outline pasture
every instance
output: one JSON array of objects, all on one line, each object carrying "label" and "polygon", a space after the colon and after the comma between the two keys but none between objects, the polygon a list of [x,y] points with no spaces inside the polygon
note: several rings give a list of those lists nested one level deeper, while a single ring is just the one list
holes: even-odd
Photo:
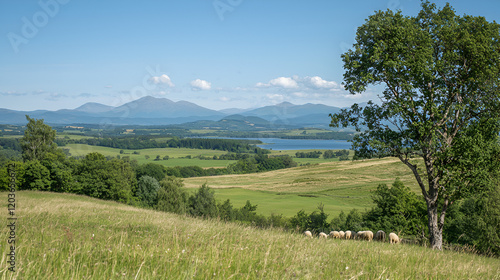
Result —
[{"label": "pasture", "polygon": [[342,210],[347,213],[354,208],[361,210],[368,209],[372,206],[371,193],[380,184],[391,185],[397,177],[419,195],[420,191],[410,170],[396,158],[385,158],[359,161],[338,161],[298,167],[261,173],[237,175],[228,175],[208,177],[198,177],[184,179],[185,187],[190,188],[197,188],[205,183],[215,190],[216,198],[220,200],[230,199],[234,206],[239,207],[243,206],[247,200],[258,205],[257,213],[267,215],[273,213],[291,217],[302,209],[309,213],[316,210],[319,203],[323,203],[325,212],[332,218],[338,215]]},{"label": "pasture", "polygon": [[[167,167],[184,166],[199,166],[203,168],[215,167],[213,168],[227,167],[229,164],[237,162],[234,160],[201,160],[195,157],[200,155],[208,157],[218,156],[229,153],[225,151],[202,149],[176,148],[141,149],[133,150],[129,150],[123,149],[124,153],[120,154],[121,149],[97,146],[93,146],[85,144],[69,144],[60,148],[69,149],[71,156],[84,156],[89,153],[94,152],[98,152],[106,156],[114,157],[121,156],[119,157],[127,156],[138,161],[139,164],[151,163],[155,163],[163,165]],[[312,164],[338,161],[337,157],[333,159],[293,158],[299,165],[304,164]],[[271,155],[276,156],[281,155],[285,155],[295,156],[296,150],[288,151],[272,151]],[[169,160],[164,160],[154,161],[159,154],[162,160],[164,156],[169,156]],[[189,155],[191,159],[186,158]],[[146,156],[150,157],[147,160]],[[140,154],[133,154],[137,152]]]},{"label": "pasture", "polygon": [[[447,251],[434,251],[418,246],[361,241],[307,238],[299,233],[289,232],[277,229],[261,229],[213,220],[205,220],[137,208],[109,201],[103,201],[75,195],[27,191],[16,192],[17,207],[16,250],[16,272],[9,271],[6,254],[8,249],[6,239],[1,243],[0,279],[321,279],[500,279],[500,260],[471,254]],[[7,236],[9,229],[5,226],[0,229],[1,236]],[[6,200],[2,205],[7,209]]]},{"label": "pasture", "polygon": [[[186,158],[187,156],[194,157],[199,155],[209,157],[217,156],[228,153],[224,151],[181,148],[161,148],[151,149],[129,150],[123,150],[124,154],[120,154],[120,149],[82,144],[67,144],[69,145],[61,147],[68,149],[72,156],[84,156],[92,152],[97,152],[107,156],[116,157],[118,156],[123,157],[127,156],[131,159],[135,159],[139,164],[152,163],[156,163],[167,167],[184,166],[199,166],[203,168],[216,167],[214,168],[225,167],[232,163],[237,162],[234,160],[203,160],[196,158]],[[169,160],[164,160],[154,161],[159,154],[162,160],[164,156],[169,156]],[[138,152],[140,154],[134,154],[134,152]],[[150,158],[146,158],[147,155]]]}]

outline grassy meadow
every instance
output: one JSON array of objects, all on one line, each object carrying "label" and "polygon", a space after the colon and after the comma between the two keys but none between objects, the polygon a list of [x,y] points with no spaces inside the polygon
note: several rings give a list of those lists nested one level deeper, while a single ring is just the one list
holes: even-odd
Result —
[{"label": "grassy meadow", "polygon": [[[161,148],[151,149],[129,150],[124,149],[124,154],[120,154],[121,149],[98,146],[93,146],[85,144],[69,144],[60,148],[68,149],[72,156],[84,156],[89,153],[94,152],[98,152],[106,156],[116,157],[117,156],[128,156],[132,159],[137,160],[139,164],[143,164],[152,162],[163,165],[167,167],[184,166],[199,166],[203,168],[215,167],[214,168],[226,167],[231,164],[237,162],[234,160],[203,160],[196,158],[187,159],[186,156],[194,157],[199,155],[208,157],[218,156],[229,153],[225,151],[202,149],[178,148]],[[293,158],[299,165],[304,164],[312,164],[338,161],[338,158],[330,159],[326,159],[320,158],[316,159],[308,158]],[[270,155],[286,155],[295,156],[296,150],[292,150],[288,151],[272,151]],[[167,155],[171,158],[167,160],[154,161],[159,154],[162,159]],[[138,152],[141,154],[133,154],[133,152]],[[310,150],[302,150],[301,151],[307,152]],[[146,160],[146,155],[150,157]]]},{"label": "grassy meadow", "polygon": [[[151,149],[129,150],[123,150],[124,154],[120,154],[121,149],[97,146],[93,146],[84,144],[69,144],[61,148],[69,149],[72,156],[84,156],[92,152],[97,152],[107,156],[115,157],[119,155],[120,157],[128,156],[132,159],[137,160],[139,164],[151,163],[155,163],[163,165],[167,167],[184,166],[199,166],[203,168],[216,167],[214,168],[225,167],[232,163],[237,162],[234,160],[203,160],[196,158],[189,159],[184,157],[190,156],[193,157],[201,155],[208,157],[217,156],[228,153],[224,151],[201,149],[177,148],[159,148]],[[162,158],[168,155],[170,159],[166,160],[155,161],[158,154]],[[133,154],[136,150],[140,154]],[[150,157],[146,160],[146,155]]]},{"label": "grassy meadow", "polygon": [[208,177],[198,177],[184,179],[185,187],[196,189],[204,183],[215,190],[216,198],[220,200],[230,199],[234,206],[239,207],[243,206],[247,200],[258,205],[257,213],[267,215],[273,213],[291,217],[302,209],[309,213],[316,210],[319,203],[323,203],[325,212],[332,218],[338,215],[342,210],[347,213],[354,208],[361,210],[368,209],[372,206],[371,193],[380,184],[391,185],[397,177],[407,186],[419,194],[420,190],[410,170],[396,158],[385,158],[359,161],[338,161],[261,173],[237,175],[228,175]]},{"label": "grassy meadow", "polygon": [[[500,260],[471,254],[447,251],[434,251],[422,247],[407,245],[391,245],[387,243],[345,240],[330,240],[308,239],[300,234],[276,229],[265,230],[214,220],[202,220],[173,214],[140,209],[109,201],[103,201],[75,195],[25,191],[16,192],[16,214],[18,218],[16,232],[16,272],[7,271],[7,242],[8,228],[4,226],[0,229],[4,241],[1,245],[0,279],[500,279]],[[6,211],[7,193],[1,193],[4,200],[2,204]]]}]

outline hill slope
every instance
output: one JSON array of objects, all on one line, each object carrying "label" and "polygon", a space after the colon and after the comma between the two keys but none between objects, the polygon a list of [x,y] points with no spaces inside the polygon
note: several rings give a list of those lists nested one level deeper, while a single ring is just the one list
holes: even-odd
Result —
[{"label": "hill slope", "polygon": [[[493,279],[500,274],[500,260],[461,253],[433,251],[425,248],[406,245],[392,246],[386,243],[343,240],[329,240],[307,239],[301,235],[277,230],[264,230],[232,224],[196,219],[165,213],[139,209],[112,202],[102,201],[74,195],[23,191],[17,193],[16,272],[8,271],[7,257],[1,258],[0,279],[209,279],[353,279],[357,278],[376,279],[413,279],[422,278],[445,279]],[[3,242],[2,255],[6,256],[7,242]],[[6,237],[9,229],[4,226],[0,231]]]}]

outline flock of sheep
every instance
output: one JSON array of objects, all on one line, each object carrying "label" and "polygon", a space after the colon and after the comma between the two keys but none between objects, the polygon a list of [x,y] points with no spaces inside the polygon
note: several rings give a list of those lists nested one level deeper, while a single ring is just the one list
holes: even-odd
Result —
[{"label": "flock of sheep", "polygon": [[[365,240],[370,241],[374,239],[377,241],[385,242],[386,238],[386,233],[380,230],[374,235],[372,231],[363,231],[357,232],[349,231],[343,232],[345,231],[331,231],[329,235],[323,232],[319,232],[319,239],[323,238],[328,239],[326,238],[343,239],[354,239]],[[390,244],[396,244],[400,242],[398,235],[393,232],[389,234],[389,240]],[[313,234],[309,231],[305,231],[304,234],[307,237],[313,238]]]}]

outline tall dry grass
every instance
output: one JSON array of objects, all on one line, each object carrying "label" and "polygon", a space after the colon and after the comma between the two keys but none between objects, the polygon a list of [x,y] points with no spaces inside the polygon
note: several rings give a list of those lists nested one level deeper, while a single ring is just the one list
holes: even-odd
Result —
[{"label": "tall dry grass", "polygon": [[[360,241],[307,239],[302,235],[277,229],[265,230],[218,221],[197,219],[166,213],[134,208],[120,204],[73,195],[36,192],[18,192],[17,265],[17,270],[13,273],[7,270],[6,256],[7,246],[6,237],[1,245],[0,279],[500,279],[500,260],[464,253],[435,251],[415,246]],[[7,227],[1,227],[2,236],[7,236]]]}]

